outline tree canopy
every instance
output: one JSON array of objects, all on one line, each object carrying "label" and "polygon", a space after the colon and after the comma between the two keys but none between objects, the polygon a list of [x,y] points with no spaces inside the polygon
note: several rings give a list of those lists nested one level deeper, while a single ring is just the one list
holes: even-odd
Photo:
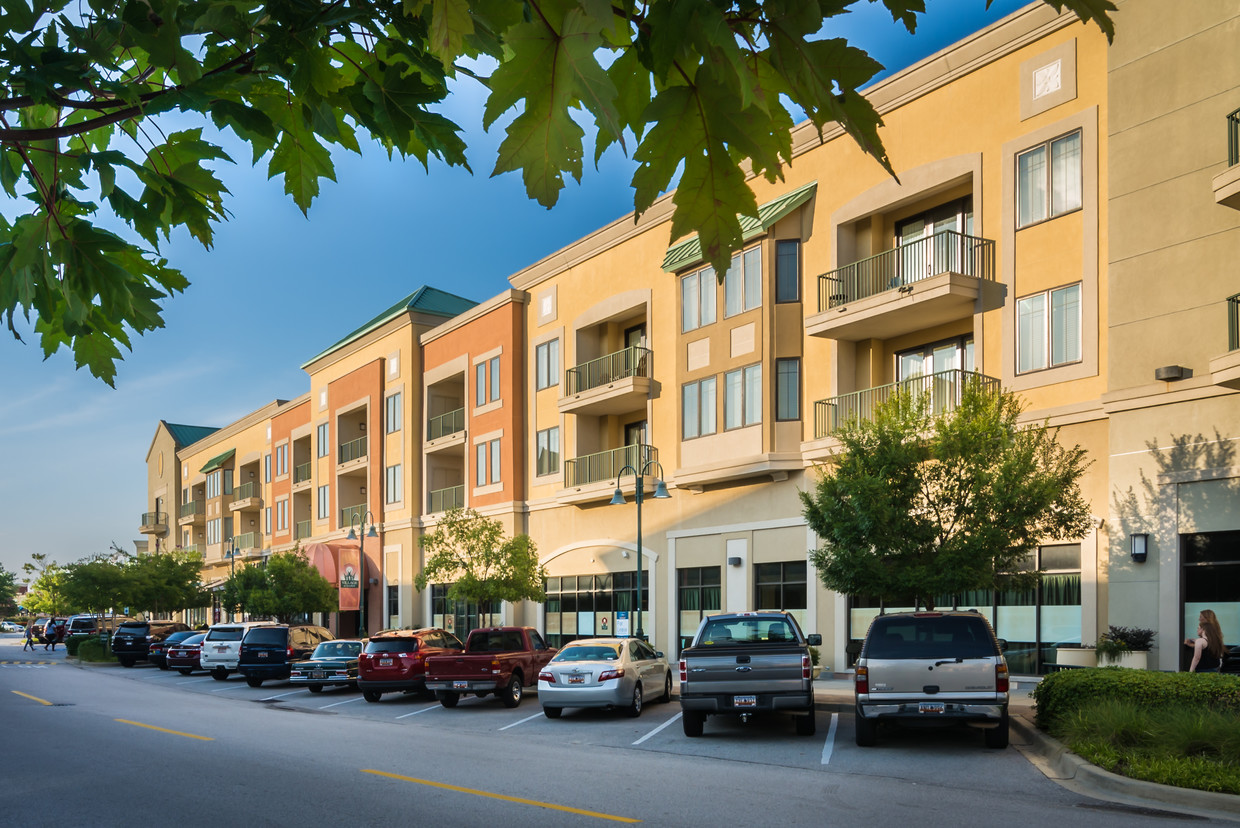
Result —
[{"label": "tree canopy", "polygon": [[45,553],[33,553],[29,562],[23,564],[22,568],[29,585],[28,593],[23,603],[29,613],[58,615],[74,611],[75,607],[66,600],[63,594],[63,587],[67,576],[66,569],[53,560]]},{"label": "tree canopy", "polygon": [[[0,5],[0,186],[27,211],[0,217],[0,315],[19,339],[14,315],[32,320],[45,357],[66,346],[81,366],[111,385],[130,336],[163,327],[161,302],[186,288],[188,280],[160,254],[160,244],[181,228],[209,249],[229,193],[214,168],[232,159],[202,132],[207,123],[237,135],[304,212],[335,173],[331,150],[359,151],[367,139],[400,156],[469,167],[461,128],[437,111],[455,81],[475,81],[487,88],[483,127],[514,110],[491,173],[520,172],[529,196],[550,209],[570,175],[580,181],[586,150],[584,120],[594,127],[593,161],[615,145],[639,163],[631,183],[639,216],[679,178],[669,241],[695,232],[721,280],[743,236],[737,216],[757,213],[745,170],[775,182],[791,159],[792,112],[801,112],[819,129],[836,122],[885,169],[892,170],[879,134],[880,117],[859,90],[882,68],[868,53],[831,34],[831,20],[861,0],[250,0],[11,0]],[[1045,0],[1113,34],[1110,0]],[[914,31],[924,0],[880,0],[896,22]],[[167,133],[161,114],[173,112],[182,128]]]},{"label": "tree canopy", "polygon": [[10,572],[0,565],[0,613],[10,613],[16,608],[17,582],[17,576],[15,572]]},{"label": "tree canopy", "polygon": [[65,566],[61,592],[65,601],[78,608],[99,614],[110,612],[148,613],[159,616],[187,608],[205,606],[210,600],[201,587],[201,557],[194,553],[175,551],[159,554],[141,554],[133,556],[96,556]]},{"label": "tree canopy", "polygon": [[247,613],[253,617],[273,618],[282,623],[294,623],[303,615],[320,612],[334,612],[339,608],[338,591],[309,562],[300,549],[272,554],[262,565],[252,564],[244,566],[232,573],[224,585],[221,602],[226,609]]},{"label": "tree canopy", "polygon": [[1028,585],[1036,576],[1027,563],[1039,544],[1083,537],[1092,518],[1078,483],[1087,466],[1084,448],[1059,444],[1056,431],[1043,424],[1020,425],[1021,406],[1015,395],[989,390],[976,381],[965,385],[954,411],[936,415],[928,395],[897,393],[877,407],[872,418],[850,420],[837,435],[842,447],[824,468],[813,492],[801,492],[806,521],[823,542],[810,555],[824,585],[841,593],[934,608],[939,599],[972,590]]},{"label": "tree canopy", "polygon": [[524,533],[505,539],[500,521],[485,517],[474,510],[457,508],[446,513],[433,532],[421,538],[426,560],[415,580],[415,588],[422,592],[429,583],[449,583],[447,598],[453,601],[461,600],[485,607],[492,602],[530,600],[545,601],[545,569],[539,562],[535,543]]}]

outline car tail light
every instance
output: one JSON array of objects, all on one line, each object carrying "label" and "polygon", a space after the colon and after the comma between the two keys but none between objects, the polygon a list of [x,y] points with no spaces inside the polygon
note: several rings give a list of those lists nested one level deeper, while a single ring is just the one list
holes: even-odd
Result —
[{"label": "car tail light", "polygon": [[868,668],[864,666],[857,666],[855,674],[855,691],[859,694],[868,694]]},{"label": "car tail light", "polygon": [[808,679],[812,678],[812,662],[811,658],[808,654],[802,656],[802,679]]},{"label": "car tail light", "polygon": [[681,658],[678,665],[679,673],[679,679],[682,684],[688,681],[687,670],[687,663],[685,659]]},{"label": "car tail light", "polygon": [[494,675],[499,675],[501,672],[501,662],[497,659],[492,659],[491,664],[491,673]]},{"label": "car tail light", "polygon": [[1009,692],[1009,675],[1007,666],[1003,663],[996,665],[996,692],[1003,693]]},{"label": "car tail light", "polygon": [[619,669],[617,670],[605,670],[600,673],[598,680],[600,682],[608,680],[622,678],[625,674],[624,669]]},{"label": "car tail light", "polygon": [[294,657],[294,649],[289,645],[286,649],[286,658],[291,659]]},{"label": "car tail light", "polygon": [[538,677],[539,681],[544,681],[551,684],[555,684],[556,680],[554,674],[548,671],[541,671]]}]

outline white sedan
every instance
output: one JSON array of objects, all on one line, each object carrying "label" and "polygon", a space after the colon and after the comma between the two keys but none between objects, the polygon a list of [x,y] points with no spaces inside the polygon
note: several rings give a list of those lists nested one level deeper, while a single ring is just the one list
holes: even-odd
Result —
[{"label": "white sedan", "polygon": [[21,625],[15,622],[5,620],[5,621],[0,622],[0,630],[7,632],[22,632],[25,628]]},{"label": "white sedan", "polygon": [[631,638],[598,638],[574,641],[564,646],[539,674],[538,697],[547,718],[559,718],[564,708],[616,708],[625,710],[630,717],[639,716],[645,699],[654,698],[664,702],[670,701],[672,686],[671,670],[664,653],[656,651],[643,641]]}]

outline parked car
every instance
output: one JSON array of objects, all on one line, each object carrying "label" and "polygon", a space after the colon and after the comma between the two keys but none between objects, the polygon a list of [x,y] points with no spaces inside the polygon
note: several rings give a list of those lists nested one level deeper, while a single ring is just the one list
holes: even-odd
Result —
[{"label": "parked car", "polygon": [[425,677],[425,661],[428,656],[459,653],[464,649],[461,641],[451,633],[436,627],[412,630],[401,630],[378,633],[371,636],[359,658],[357,684],[367,702],[378,702],[384,692],[426,692]]},{"label": "parked car", "polygon": [[197,632],[171,645],[166,651],[166,662],[169,669],[175,669],[183,675],[190,675],[194,670],[201,669],[200,656],[202,643],[206,636],[206,632]]},{"label": "parked car", "polygon": [[1240,674],[1240,647],[1233,647],[1227,646],[1220,667],[1220,673],[1236,674]]},{"label": "parked car", "polygon": [[152,620],[150,621],[127,621],[118,626],[112,638],[111,647],[113,653],[124,667],[132,667],[136,662],[148,659],[150,643],[164,640],[169,634],[190,629],[185,623],[170,621]]},{"label": "parked car", "polygon": [[169,647],[187,638],[197,634],[197,630],[187,629],[171,633],[162,640],[151,640],[148,650],[148,660],[160,669],[165,670],[169,669],[166,660],[166,654]]},{"label": "parked car", "polygon": [[536,685],[539,674],[556,653],[533,627],[494,627],[472,630],[468,636],[464,652],[452,655],[432,656],[426,662],[426,689],[434,690],[443,707],[455,707],[463,694],[470,693],[479,698],[494,694],[501,698],[506,708],[520,705],[526,687]]},{"label": "parked car", "polygon": [[21,625],[15,622],[6,620],[0,623],[0,630],[7,632],[22,632],[25,628]]},{"label": "parked car", "polygon": [[70,617],[66,624],[66,638],[71,635],[80,634],[92,635],[104,630],[110,634],[122,623],[137,620],[124,615],[107,615],[79,614]]},{"label": "parked car", "polygon": [[564,708],[604,708],[623,709],[631,717],[639,717],[645,700],[656,698],[663,703],[671,701],[672,679],[670,667],[663,653],[656,651],[642,640],[629,638],[599,638],[574,641],[561,649],[538,675],[538,699],[547,718],[559,718]]},{"label": "parked car", "polygon": [[68,619],[52,617],[54,618],[40,619],[36,628],[39,635],[40,642],[46,645],[53,642],[58,643],[62,643],[65,638],[65,625]]},{"label": "parked car", "polygon": [[208,670],[214,678],[221,681],[226,680],[229,674],[237,669],[240,646],[247,631],[255,626],[275,626],[276,622],[270,621],[220,623],[210,628],[202,644],[200,658],[202,668]]},{"label": "parked car", "polygon": [[239,649],[237,669],[251,687],[260,687],[265,680],[282,680],[290,677],[292,663],[308,658],[320,643],[334,639],[334,635],[327,629],[316,625],[265,625],[252,628],[246,632]]},{"label": "parked car", "polygon": [[319,693],[326,686],[347,686],[357,689],[359,657],[367,640],[338,639],[319,644],[308,659],[292,664],[289,682],[294,685],[305,686],[311,693]]},{"label": "parked car", "polygon": [[890,722],[922,726],[964,723],[984,729],[986,747],[1001,749],[1008,745],[1009,674],[1003,653],[1004,643],[996,638],[986,618],[974,610],[909,612],[880,615],[871,622],[855,669],[856,743],[861,746],[874,746],[879,722]]}]

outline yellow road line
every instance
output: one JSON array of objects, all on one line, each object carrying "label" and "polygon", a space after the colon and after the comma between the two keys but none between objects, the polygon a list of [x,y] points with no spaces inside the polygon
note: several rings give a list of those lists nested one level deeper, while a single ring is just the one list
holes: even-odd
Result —
[{"label": "yellow road line", "polygon": [[53,703],[35,696],[21,692],[13,689],[11,692],[28,699],[38,702],[43,705],[48,706],[52,706]]},{"label": "yellow road line", "polygon": [[425,785],[442,789],[539,807],[607,820],[629,823],[637,823],[641,820],[596,812],[534,800],[515,797],[426,780],[370,769],[362,769],[362,772],[404,781]]},{"label": "yellow road line", "polygon": [[115,721],[139,727],[189,738],[207,741],[214,741],[213,737],[208,737],[192,734],[151,725],[129,720],[117,718]]}]

